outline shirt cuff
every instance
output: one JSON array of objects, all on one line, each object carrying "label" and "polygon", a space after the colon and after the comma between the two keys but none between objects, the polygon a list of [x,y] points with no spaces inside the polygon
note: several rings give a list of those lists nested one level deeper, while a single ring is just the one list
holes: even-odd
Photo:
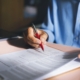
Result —
[{"label": "shirt cuff", "polygon": [[48,40],[46,41],[51,42],[53,43],[54,41],[54,36],[52,32],[48,30],[44,30],[46,29],[42,30],[45,31],[48,35]]}]

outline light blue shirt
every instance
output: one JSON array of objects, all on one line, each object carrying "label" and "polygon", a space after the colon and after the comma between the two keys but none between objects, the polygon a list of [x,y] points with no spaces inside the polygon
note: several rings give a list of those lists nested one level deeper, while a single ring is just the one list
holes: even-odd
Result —
[{"label": "light blue shirt", "polygon": [[58,44],[62,44],[70,46],[79,47],[80,47],[80,4],[79,0],[51,0],[50,4],[48,8],[47,16],[44,23],[43,23],[41,28],[47,32],[49,36],[48,41],[49,42],[54,42]]}]

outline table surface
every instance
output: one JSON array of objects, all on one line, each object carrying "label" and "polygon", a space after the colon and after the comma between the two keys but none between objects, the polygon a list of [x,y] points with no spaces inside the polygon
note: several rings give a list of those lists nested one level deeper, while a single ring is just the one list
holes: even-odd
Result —
[{"label": "table surface", "polygon": [[[25,49],[29,48],[28,47],[25,43],[23,39],[19,38],[21,39],[6,40],[4,40],[0,41],[0,55],[5,54],[12,52],[19,51]],[[80,80],[80,68],[77,68],[77,69],[70,71],[60,75],[53,77],[52,77],[48,79],[45,80]],[[71,53],[75,53],[75,52],[80,53],[80,49],[79,48],[69,47],[71,46],[66,46],[58,44],[53,44],[55,43],[51,44],[53,43],[47,43],[47,45],[56,49],[66,52]],[[76,55],[77,55],[78,54],[76,54]]]}]

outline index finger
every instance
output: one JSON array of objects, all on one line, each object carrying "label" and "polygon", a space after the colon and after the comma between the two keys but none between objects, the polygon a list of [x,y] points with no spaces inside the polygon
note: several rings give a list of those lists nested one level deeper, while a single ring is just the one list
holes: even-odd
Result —
[{"label": "index finger", "polygon": [[34,29],[31,27],[29,27],[27,32],[29,36],[34,36]]}]

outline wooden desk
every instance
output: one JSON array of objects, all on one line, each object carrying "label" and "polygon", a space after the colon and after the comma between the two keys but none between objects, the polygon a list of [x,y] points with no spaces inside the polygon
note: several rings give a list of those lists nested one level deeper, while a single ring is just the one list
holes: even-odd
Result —
[{"label": "wooden desk", "polygon": [[[17,51],[22,50],[26,48],[26,46],[23,40],[24,39],[18,39],[14,40],[9,40],[7,41],[3,40],[5,41],[0,41],[0,55],[3,54],[8,54],[6,53]],[[45,80],[80,80],[80,68],[73,70],[69,72],[59,75],[58,76],[47,79]],[[47,43],[48,46],[58,49],[65,52],[71,52],[69,53],[78,52],[79,54],[80,50],[79,48],[75,48],[61,45],[57,44],[55,44]]]}]

